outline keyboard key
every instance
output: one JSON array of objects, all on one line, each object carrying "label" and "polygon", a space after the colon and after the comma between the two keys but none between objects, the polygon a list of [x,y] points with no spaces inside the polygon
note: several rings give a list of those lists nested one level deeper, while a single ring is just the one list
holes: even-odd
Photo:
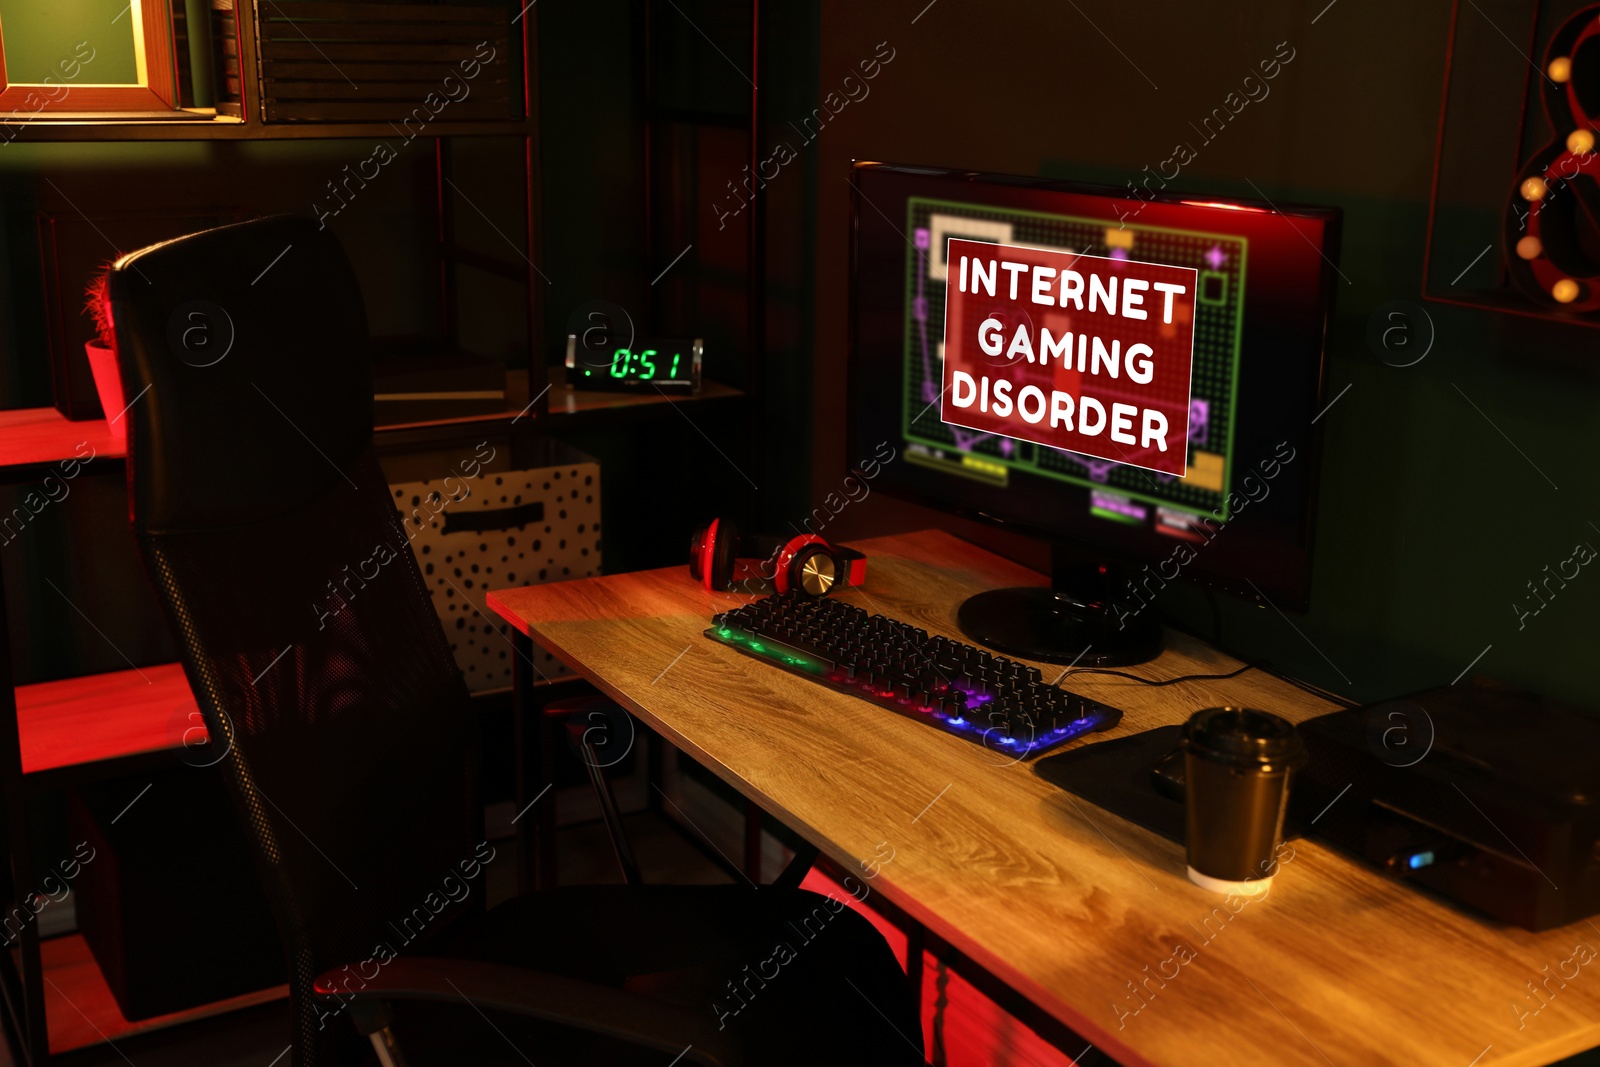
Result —
[{"label": "keyboard key", "polygon": [[885,617],[833,598],[810,598],[788,592],[715,615],[704,635],[797,675],[850,694],[965,739],[1016,756],[1032,756],[1096,730],[1106,730],[1120,722],[1121,712],[1045,683],[1038,668]]}]

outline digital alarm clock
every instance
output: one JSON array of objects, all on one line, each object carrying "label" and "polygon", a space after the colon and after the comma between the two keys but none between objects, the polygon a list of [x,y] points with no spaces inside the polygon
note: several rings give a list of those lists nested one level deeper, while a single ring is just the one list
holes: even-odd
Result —
[{"label": "digital alarm clock", "polygon": [[658,390],[667,394],[696,394],[700,389],[703,346],[703,339],[637,339],[631,347],[617,347],[600,350],[580,346],[577,334],[568,334],[566,355],[567,381],[571,388],[623,392]]}]

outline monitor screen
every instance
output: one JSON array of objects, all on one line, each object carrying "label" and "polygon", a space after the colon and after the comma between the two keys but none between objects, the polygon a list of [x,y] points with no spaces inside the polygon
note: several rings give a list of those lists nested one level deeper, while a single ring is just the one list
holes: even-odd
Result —
[{"label": "monitor screen", "polygon": [[[873,163],[854,166],[850,394],[851,456],[887,440],[899,457],[883,467],[878,486],[934,506],[996,523],[1120,565],[1149,592],[1167,580],[1195,580],[1298,609],[1307,603],[1325,337],[1337,271],[1338,210],[1080,186],[1059,182]],[[1067,262],[1147,274],[1172,268],[1170,291],[1193,287],[1165,317],[1133,313],[1140,321],[1123,323],[1127,375],[1094,381],[1104,408],[1135,397],[1133,346],[1140,338],[1189,354],[1185,435],[1183,380],[1171,380],[1156,400],[1176,416],[1171,456],[1166,433],[1139,435],[1136,419],[1123,425],[1130,445],[1096,455],[1057,446],[1060,435],[1000,432],[976,414],[973,376],[945,373],[946,314],[971,262],[979,280],[981,244],[1009,246]],[[1072,322],[1067,294],[1039,281],[1045,311],[1023,331],[1056,348],[1054,364],[1025,337],[1005,351],[1014,363],[1026,348],[1026,379],[1039,382],[1042,397],[1075,396],[1087,431],[1090,356],[1070,351]],[[1012,338],[1010,323],[989,319],[994,350]]]}]

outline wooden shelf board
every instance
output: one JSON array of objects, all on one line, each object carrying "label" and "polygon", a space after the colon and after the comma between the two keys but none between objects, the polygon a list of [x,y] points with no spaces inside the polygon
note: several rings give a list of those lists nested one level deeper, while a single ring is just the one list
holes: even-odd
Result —
[{"label": "wooden shelf board", "polygon": [[243,120],[233,116],[217,115],[213,109],[148,110],[143,111],[86,109],[77,111],[56,111],[38,112],[26,118],[9,117],[0,121],[6,127],[56,127],[90,125],[107,126],[142,124],[156,122],[175,124],[200,122],[205,123],[242,124]]},{"label": "wooden shelf board", "polygon": [[[0,410],[0,470],[55,464],[75,459],[123,459],[127,453],[125,439],[112,434],[106,420],[69,421],[53,407]],[[653,390],[641,393],[620,393],[575,389],[564,383],[564,368],[551,367],[549,414],[545,420],[529,420],[548,426],[548,419],[668,404],[687,404],[744,395],[740,389],[709,380],[704,381],[699,395],[667,397]],[[507,428],[522,412],[510,410],[503,412],[379,426],[377,433],[506,422]]]},{"label": "wooden shelf board", "polygon": [[548,369],[550,396],[548,408],[550,415],[575,415],[653,405],[688,403],[744,395],[740,389],[703,378],[700,393],[692,395],[666,395],[654,389],[645,389],[639,392],[616,392],[576,388],[567,381],[567,368],[561,364],[553,364]]},{"label": "wooden shelf board", "polygon": [[[26,142],[245,140],[278,140],[351,139],[395,136],[394,126],[385,122],[303,122],[270,124],[227,117],[166,117],[125,120],[88,119],[0,122],[5,142]],[[431,123],[420,136],[428,138],[526,135],[535,132],[532,124],[522,119],[481,119]]]},{"label": "wooden shelf board", "polygon": [[157,752],[201,744],[207,733],[181,665],[169,664],[20,686],[15,689],[23,774],[28,775],[108,760]]},{"label": "wooden shelf board", "polygon": [[287,985],[251,993],[191,1009],[134,1022],[124,1019],[102,972],[81,935],[75,934],[41,941],[40,947],[44,978],[44,995],[50,1054],[55,1055],[274,1001],[288,996]]},{"label": "wooden shelf board", "polygon": [[93,458],[125,457],[125,440],[112,434],[106,420],[69,421],[53,407],[0,410],[0,468],[52,463],[86,458],[91,454],[82,448],[92,449]]},{"label": "wooden shelf board", "polygon": [[[548,415],[539,419],[529,418],[524,425],[538,429],[558,429],[570,417],[585,417],[637,408],[665,407],[668,403],[692,405],[704,401],[743,396],[743,391],[706,379],[699,394],[690,396],[665,396],[652,390],[647,393],[618,393],[573,389],[564,384],[561,368],[552,366]],[[453,427],[486,426],[495,431],[508,430],[523,417],[521,410],[509,410],[504,412],[379,426],[376,433],[389,435]]]},{"label": "wooden shelf board", "polygon": [[665,395],[654,390],[636,393],[621,393],[576,389],[564,384],[552,383],[549,410],[551,416],[583,414],[599,411],[656,405],[685,403],[692,404],[701,401],[742,395],[742,390],[705,379],[699,393],[694,395]]},{"label": "wooden shelf board", "polygon": [[375,428],[375,433],[382,434],[404,431],[457,427],[465,427],[500,422],[510,423],[516,421],[521,413],[515,410],[455,416],[437,419],[382,424]]}]

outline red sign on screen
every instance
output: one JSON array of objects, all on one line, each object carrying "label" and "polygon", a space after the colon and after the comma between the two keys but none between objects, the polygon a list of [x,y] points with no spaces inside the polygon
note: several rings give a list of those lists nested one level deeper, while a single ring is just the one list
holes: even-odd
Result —
[{"label": "red sign on screen", "polygon": [[1185,475],[1197,272],[1190,268],[953,238],[948,243],[942,422],[1176,476]]}]

